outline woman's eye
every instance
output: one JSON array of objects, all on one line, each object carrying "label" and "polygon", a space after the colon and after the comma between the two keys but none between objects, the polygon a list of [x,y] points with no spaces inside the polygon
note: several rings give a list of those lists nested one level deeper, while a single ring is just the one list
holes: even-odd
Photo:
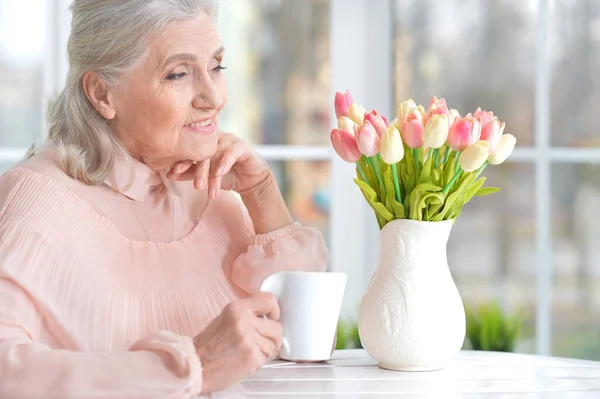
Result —
[{"label": "woman's eye", "polygon": [[173,73],[167,76],[166,79],[169,80],[177,80],[182,78],[186,76],[188,74],[184,72],[180,72],[182,73]]},{"label": "woman's eye", "polygon": [[228,68],[225,67],[220,64],[218,65],[214,68],[213,69],[212,71],[217,73]]}]

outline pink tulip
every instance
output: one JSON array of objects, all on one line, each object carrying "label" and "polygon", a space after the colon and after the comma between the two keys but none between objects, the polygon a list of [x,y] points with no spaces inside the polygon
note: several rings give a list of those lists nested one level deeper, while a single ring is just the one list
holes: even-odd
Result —
[{"label": "pink tulip", "polygon": [[473,115],[473,118],[477,119],[480,123],[480,126],[482,126],[486,123],[491,119],[493,118],[493,112],[489,112],[484,110],[481,110],[481,108],[477,108],[477,109]]},{"label": "pink tulip", "polygon": [[379,137],[380,137],[386,132],[387,128],[387,121],[377,113],[378,112],[374,110],[369,113],[365,114],[364,123],[370,123],[375,129]]},{"label": "pink tulip", "polygon": [[424,123],[426,125],[428,120],[434,115],[443,114],[448,115],[448,110],[446,102],[444,98],[438,99],[435,95],[431,101],[427,111],[426,116]]},{"label": "pink tulip", "polygon": [[490,151],[494,151],[499,142],[501,137],[502,137],[505,126],[505,123],[501,123],[496,116],[494,116],[482,125],[481,131],[481,135],[480,140],[484,140],[488,142],[490,146]]},{"label": "pink tulip", "polygon": [[349,109],[351,105],[354,101],[348,89],[345,93],[336,92],[335,97],[334,103],[336,116],[336,120],[343,116],[349,117]]},{"label": "pink tulip", "polygon": [[356,140],[353,134],[344,130],[334,129],[331,131],[330,138],[331,142],[336,152],[340,158],[347,162],[352,163],[356,162],[360,159],[362,155],[358,148]]},{"label": "pink tulip", "polygon": [[424,132],[423,116],[420,110],[415,107],[405,116],[405,120],[403,124],[402,131],[402,138],[404,142],[410,148],[420,148],[423,144],[423,130]]},{"label": "pink tulip", "polygon": [[374,127],[369,123],[367,123],[360,127],[356,127],[356,140],[358,147],[359,151],[363,154],[368,157],[375,156],[379,152],[380,146],[380,136]]},{"label": "pink tulip", "polygon": [[450,128],[447,141],[449,146],[456,151],[461,151],[477,142],[479,138],[479,121],[469,115],[465,117],[456,119]]}]

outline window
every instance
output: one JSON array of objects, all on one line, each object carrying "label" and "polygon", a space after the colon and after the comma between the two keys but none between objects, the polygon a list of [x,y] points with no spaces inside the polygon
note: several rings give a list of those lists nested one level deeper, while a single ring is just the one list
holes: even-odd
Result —
[{"label": "window", "polygon": [[[329,80],[329,0],[317,0],[284,2],[264,0],[235,0],[221,4],[219,27],[227,52],[226,59],[229,100],[221,118],[223,130],[236,133],[256,146],[270,163],[294,218],[303,223],[318,227],[328,238],[329,226],[329,160],[331,155],[327,146],[329,138],[330,87]],[[71,0],[30,0],[26,2],[0,0],[0,127],[0,174],[22,158],[26,150],[44,131],[44,109],[47,98],[61,88],[68,66],[64,56],[69,32],[70,13],[66,10]]]},{"label": "window", "polygon": [[[431,1],[396,0],[394,56],[395,106],[409,97],[426,106],[433,95],[446,98],[449,105],[465,115],[479,107],[492,111],[506,124],[508,131],[516,136],[520,147],[534,145],[536,49],[537,9],[534,1],[524,6],[522,1],[446,1],[435,6]],[[456,283],[466,306],[476,305],[484,301],[501,299],[508,311],[524,313],[527,324],[534,325],[537,299],[531,288],[536,284],[535,242],[536,214],[535,169],[533,163],[510,163],[495,167],[488,167],[484,174],[488,179],[488,185],[501,187],[501,191],[492,196],[472,199],[454,226],[448,246],[449,263]],[[525,337],[517,351],[535,351],[531,337]]]},{"label": "window", "polygon": [[449,247],[449,263],[466,305],[497,298],[509,312],[521,312],[526,318],[523,337],[517,351],[549,353],[561,356],[600,359],[600,346],[597,341],[600,325],[597,321],[600,253],[596,244],[600,236],[593,216],[600,197],[599,173],[600,151],[590,149],[599,145],[594,109],[600,94],[598,64],[600,59],[599,6],[593,1],[454,0],[442,2],[427,0],[395,0],[394,70],[395,102],[411,97],[425,105],[434,94],[444,97],[463,114],[480,105],[495,112],[518,139],[518,150],[505,166],[485,169],[491,185],[496,182],[502,189],[498,194],[470,202],[454,227]]},{"label": "window", "polygon": [[327,147],[329,140],[329,113],[331,109],[329,71],[329,0],[288,1],[237,0],[223,3],[219,16],[219,28],[226,51],[225,63],[229,91],[228,104],[223,111],[221,128],[239,135],[260,148],[270,162],[287,204],[296,220],[317,227],[328,237],[329,227],[329,164],[330,154]]},{"label": "window", "polygon": [[0,0],[0,156],[0,171],[4,171],[12,162],[23,155],[18,151],[12,151],[8,149],[27,147],[37,138],[42,130],[44,95],[44,73],[46,13],[46,0],[31,0],[27,2],[18,2],[7,0]]}]

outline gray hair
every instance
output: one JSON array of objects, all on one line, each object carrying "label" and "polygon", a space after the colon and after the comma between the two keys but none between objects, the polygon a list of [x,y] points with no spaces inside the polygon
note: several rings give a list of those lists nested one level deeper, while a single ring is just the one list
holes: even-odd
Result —
[{"label": "gray hair", "polygon": [[[113,134],[107,122],[96,110],[87,98],[82,85],[83,76],[90,71],[96,71],[108,87],[118,84],[119,79],[140,61],[146,52],[148,40],[152,35],[165,29],[171,22],[194,18],[204,11],[213,19],[217,18],[218,0],[74,0],[71,5],[72,17],[71,30],[67,50],[69,69],[64,89],[48,106],[48,134],[46,141],[57,147],[62,169],[72,177],[87,184],[93,185],[103,182],[112,168],[116,154],[128,157],[128,152]],[[35,154],[37,148],[35,144],[28,150],[27,158]]]}]

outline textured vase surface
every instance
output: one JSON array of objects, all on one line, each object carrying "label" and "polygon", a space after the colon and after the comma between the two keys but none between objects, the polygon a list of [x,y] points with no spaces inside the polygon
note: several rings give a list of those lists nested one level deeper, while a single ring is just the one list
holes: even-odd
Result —
[{"label": "textured vase surface", "polygon": [[422,222],[404,219],[387,222],[380,234],[380,261],[361,303],[358,324],[361,343],[365,349],[379,364],[381,368],[402,371],[429,371],[442,369],[452,361],[461,349],[464,341],[466,324],[463,302],[451,275],[447,261],[447,244],[452,227],[452,221],[432,222]]}]

